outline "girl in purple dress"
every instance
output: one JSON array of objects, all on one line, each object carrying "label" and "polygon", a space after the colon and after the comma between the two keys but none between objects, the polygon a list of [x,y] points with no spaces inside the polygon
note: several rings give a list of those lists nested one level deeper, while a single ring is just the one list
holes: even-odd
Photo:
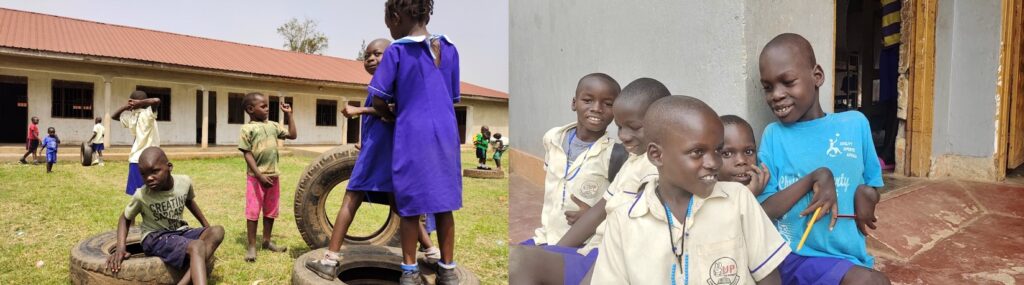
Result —
[{"label": "girl in purple dress", "polygon": [[[436,284],[458,284],[453,256],[455,237],[453,211],[462,207],[462,196],[460,146],[454,104],[460,100],[458,51],[446,36],[430,34],[426,29],[433,7],[432,0],[387,0],[385,12],[385,22],[395,42],[386,49],[368,89],[373,98],[373,106],[385,121],[394,120],[395,126],[392,164],[395,201],[401,218],[401,235],[404,260],[401,284],[418,284],[422,281],[416,262],[416,248],[420,214],[435,214],[441,254]],[[395,102],[395,113],[388,108],[388,102]]]}]

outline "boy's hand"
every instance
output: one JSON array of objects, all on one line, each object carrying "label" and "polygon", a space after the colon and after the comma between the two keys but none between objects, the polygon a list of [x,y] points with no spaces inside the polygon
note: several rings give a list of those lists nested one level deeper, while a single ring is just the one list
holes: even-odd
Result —
[{"label": "boy's hand", "polygon": [[257,178],[262,186],[268,188],[273,186],[273,182],[271,178],[265,175],[261,174],[259,174]]},{"label": "boy's hand", "polygon": [[764,189],[770,178],[770,173],[766,165],[762,163],[759,167],[755,165],[750,165],[751,170],[747,172],[751,178],[750,182],[746,185],[755,197],[763,193]]},{"label": "boy's hand", "polygon": [[127,105],[126,105],[128,110],[132,110],[136,108],[139,102],[138,100],[133,99],[129,99]]},{"label": "boy's hand", "polygon": [[291,114],[292,112],[292,107],[287,103],[281,102],[280,105],[280,110],[287,114]]},{"label": "boy's hand", "polygon": [[345,117],[350,119],[356,116],[360,116],[360,107],[350,106],[352,105],[346,105],[341,111],[341,112]]},{"label": "boy's hand", "polygon": [[875,208],[880,199],[880,195],[877,190],[872,187],[863,184],[859,185],[855,193],[854,202],[854,211],[856,215],[856,225],[863,235],[868,236],[867,228],[876,229],[877,218],[874,213]]},{"label": "boy's hand", "polygon": [[835,184],[834,179],[830,171],[817,171],[813,174],[817,176],[812,187],[813,193],[812,200],[808,207],[801,212],[799,216],[805,216],[812,213],[819,207],[823,209],[822,215],[832,213],[829,229],[832,230],[837,220],[837,195],[835,189]]},{"label": "boy's hand", "polygon": [[574,195],[570,195],[570,199],[580,208],[576,211],[567,211],[564,213],[569,225],[573,225],[591,206],[585,203],[578,199]]},{"label": "boy's hand", "polygon": [[108,257],[107,264],[107,268],[111,270],[111,272],[117,273],[120,270],[122,261],[130,257],[130,253],[127,252],[125,248],[119,247],[112,255]]}]

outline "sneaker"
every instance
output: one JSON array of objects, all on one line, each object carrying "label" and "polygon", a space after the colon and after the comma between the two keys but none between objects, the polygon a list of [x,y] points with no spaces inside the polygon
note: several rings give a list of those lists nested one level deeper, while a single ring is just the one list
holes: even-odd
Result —
[{"label": "sneaker", "polygon": [[339,274],[339,267],[336,265],[327,265],[320,262],[320,260],[307,260],[305,263],[305,267],[320,277],[325,279],[329,281],[334,281]]},{"label": "sneaker", "polygon": [[28,162],[24,159],[22,159],[18,161],[22,164],[28,164]]},{"label": "sneaker", "polygon": [[423,281],[419,271],[404,271],[400,279],[400,285],[424,285]]},{"label": "sneaker", "polygon": [[459,278],[456,273],[456,269],[446,269],[442,267],[438,266],[438,270],[436,276],[435,284],[440,285],[455,285],[459,284]]}]

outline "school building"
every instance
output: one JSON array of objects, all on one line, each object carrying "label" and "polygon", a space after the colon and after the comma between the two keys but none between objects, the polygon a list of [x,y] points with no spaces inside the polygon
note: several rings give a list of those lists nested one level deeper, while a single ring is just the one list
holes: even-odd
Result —
[{"label": "school building", "polygon": [[[81,142],[91,137],[95,117],[102,117],[109,134],[106,139],[108,145],[131,145],[133,138],[116,120],[111,121],[110,114],[127,103],[129,93],[141,89],[151,97],[160,98],[162,103],[157,110],[161,145],[237,145],[241,125],[248,121],[240,102],[247,92],[260,92],[270,97],[270,120],[283,122],[287,120],[277,107],[280,102],[292,103],[299,137],[287,144],[349,144],[359,142],[359,119],[346,119],[339,111],[344,105],[362,105],[370,78],[359,61],[335,57],[306,54],[224,41],[22,11],[0,8],[0,112],[5,120],[0,126],[0,143],[24,144],[27,125],[31,116],[39,116],[41,131],[54,126],[65,144]],[[464,82],[461,86],[462,100],[455,108],[463,143],[472,143],[472,138],[482,125],[488,125],[492,131],[508,135],[508,94]]]},{"label": "school building", "polygon": [[[646,1],[642,4],[607,0],[576,0],[556,1],[528,0],[510,2],[510,93],[517,97],[510,104],[512,139],[512,172],[538,185],[543,185],[543,148],[540,138],[547,129],[576,120],[569,107],[579,77],[592,72],[604,72],[617,79],[622,86],[639,77],[658,78],[674,93],[702,98],[720,114],[736,114],[751,122],[758,138],[765,125],[776,120],[767,106],[759,79],[758,57],[763,45],[780,33],[797,33],[807,38],[814,46],[816,59],[826,73],[819,100],[826,113],[858,109],[870,119],[877,148],[890,141],[890,161],[896,174],[919,177],[952,177],[993,181],[1002,180],[1009,172],[1020,171],[1024,158],[1024,12],[1022,0],[893,0],[779,1]],[[608,130],[615,133],[614,123]]]}]

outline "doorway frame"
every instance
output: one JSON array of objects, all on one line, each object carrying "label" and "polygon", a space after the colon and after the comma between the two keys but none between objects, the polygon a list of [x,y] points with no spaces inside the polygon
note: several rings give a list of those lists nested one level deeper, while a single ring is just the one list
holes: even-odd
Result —
[{"label": "doorway frame", "polygon": [[995,176],[997,181],[1005,179],[1008,165],[1010,124],[1011,100],[1010,96],[1016,96],[1018,100],[1024,100],[1024,94],[1016,94],[1014,88],[1020,85],[1019,81],[1024,80],[1024,74],[1017,73],[1021,62],[1021,57],[1024,52],[1024,45],[1018,37],[1024,37],[1024,33],[1019,25],[1013,24],[1024,22],[1020,19],[1024,16],[1024,0],[1002,0],[1002,14],[1000,52],[1000,66],[998,70],[997,88],[998,102],[996,131],[997,135],[997,141],[995,155]]},{"label": "doorway frame", "polygon": [[902,171],[905,176],[918,177],[925,177],[929,175],[932,157],[932,143],[934,112],[935,45],[936,21],[938,2],[931,0],[902,0],[901,19],[901,44],[899,69],[898,92],[905,95],[905,104],[900,104],[905,114],[903,160],[896,163],[903,163]]}]

